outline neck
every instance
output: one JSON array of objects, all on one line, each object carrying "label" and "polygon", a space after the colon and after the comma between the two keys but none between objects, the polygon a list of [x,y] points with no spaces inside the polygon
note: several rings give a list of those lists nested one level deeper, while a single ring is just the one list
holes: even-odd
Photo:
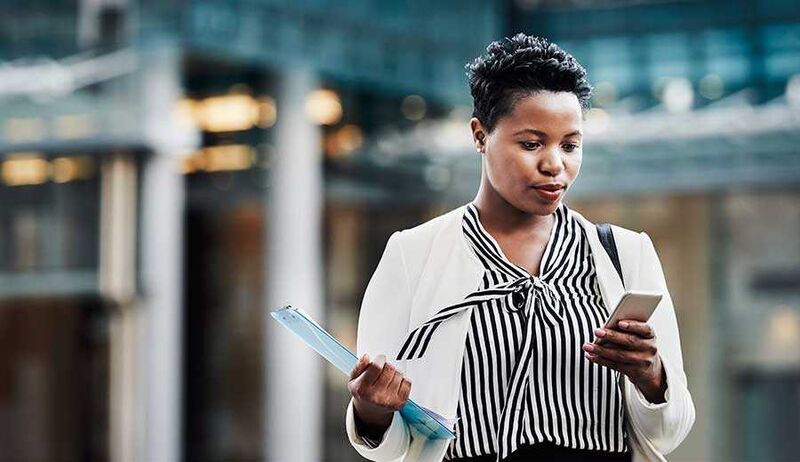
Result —
[{"label": "neck", "polygon": [[504,235],[525,235],[545,233],[549,233],[554,219],[553,214],[543,215],[537,215],[519,209],[504,199],[491,185],[483,173],[478,193],[473,201],[479,211],[481,224],[488,230],[494,231]]}]

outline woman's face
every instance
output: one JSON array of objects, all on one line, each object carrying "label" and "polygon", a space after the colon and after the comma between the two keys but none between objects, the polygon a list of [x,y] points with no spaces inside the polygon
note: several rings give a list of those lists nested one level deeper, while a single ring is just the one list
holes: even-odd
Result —
[{"label": "woman's face", "polygon": [[[513,111],[497,121],[492,132],[488,133],[477,118],[470,119],[474,142],[483,158],[484,179],[497,194],[514,207],[527,213],[539,215],[552,214],[579,173],[582,160],[582,112],[577,96],[570,92],[540,91],[520,98],[513,107]],[[549,185],[548,189],[557,189],[552,192],[542,191],[541,185]]]}]

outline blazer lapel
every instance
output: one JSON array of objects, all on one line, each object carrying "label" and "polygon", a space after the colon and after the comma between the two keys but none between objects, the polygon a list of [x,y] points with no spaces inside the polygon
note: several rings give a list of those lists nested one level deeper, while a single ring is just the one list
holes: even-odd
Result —
[{"label": "blazer lapel", "polygon": [[[449,216],[433,239],[429,254],[415,291],[408,328],[413,329],[426,321],[441,309],[462,300],[478,287],[482,273],[480,265],[468,252],[461,228],[464,206]],[[468,312],[450,319],[438,327],[423,358],[406,361],[407,373],[414,383],[411,393],[411,399],[448,418],[454,418],[457,409],[461,366],[470,316]]]},{"label": "blazer lapel", "polygon": [[[434,237],[414,297],[410,319],[410,329],[425,321],[440,309],[461,300],[478,287],[483,269],[469,252],[461,231],[461,221],[466,206],[461,206],[447,218]],[[458,316],[439,327],[424,357],[406,362],[407,375],[413,382],[410,399],[448,418],[456,417],[460,386],[460,375],[467,331],[469,324],[469,316]],[[403,462],[438,462],[443,459],[451,440],[430,440],[412,430],[412,444]]]}]

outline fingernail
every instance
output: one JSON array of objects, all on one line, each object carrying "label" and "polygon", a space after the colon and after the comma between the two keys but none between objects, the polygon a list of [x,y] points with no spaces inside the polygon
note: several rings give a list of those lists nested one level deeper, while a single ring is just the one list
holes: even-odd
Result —
[{"label": "fingernail", "polygon": [[621,321],[619,324],[620,327],[624,329],[627,329],[629,327],[629,323],[626,321]]},{"label": "fingernail", "polygon": [[585,353],[584,355],[586,359],[592,359],[593,357],[594,356],[589,353]]},{"label": "fingernail", "polygon": [[584,344],[584,350],[588,352],[593,351],[595,347],[591,344]]},{"label": "fingernail", "polygon": [[604,337],[606,334],[606,332],[604,330],[600,329],[596,329],[594,332],[596,336],[600,337]]}]

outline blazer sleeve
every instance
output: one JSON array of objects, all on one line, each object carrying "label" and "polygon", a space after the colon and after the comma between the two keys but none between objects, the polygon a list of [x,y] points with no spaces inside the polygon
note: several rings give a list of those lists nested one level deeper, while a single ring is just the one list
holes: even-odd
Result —
[{"label": "blazer sleeve", "polygon": [[[390,236],[380,261],[368,284],[363,297],[359,317],[357,335],[357,354],[359,358],[366,352],[371,359],[380,354],[385,354],[390,361],[403,338],[408,332],[411,304],[411,292],[400,240],[402,231],[397,231]],[[406,456],[411,440],[409,426],[401,417],[399,411],[395,411],[391,424],[377,446],[369,444],[361,438],[356,429],[352,397],[346,411],[346,429],[349,441],[358,453],[369,460],[380,462],[400,460]],[[393,363],[400,370],[405,372],[405,365]]]},{"label": "blazer sleeve", "polygon": [[672,300],[666,284],[663,269],[651,239],[645,232],[641,232],[641,245],[638,287],[644,290],[656,291],[664,295],[649,322],[655,331],[657,348],[666,374],[667,388],[664,403],[655,404],[648,401],[638,389],[629,380],[625,380],[626,385],[626,403],[632,422],[633,428],[643,436],[655,450],[662,454],[669,454],[685,439],[695,420],[695,408],[687,384],[687,378],[684,371],[678,326]]}]

